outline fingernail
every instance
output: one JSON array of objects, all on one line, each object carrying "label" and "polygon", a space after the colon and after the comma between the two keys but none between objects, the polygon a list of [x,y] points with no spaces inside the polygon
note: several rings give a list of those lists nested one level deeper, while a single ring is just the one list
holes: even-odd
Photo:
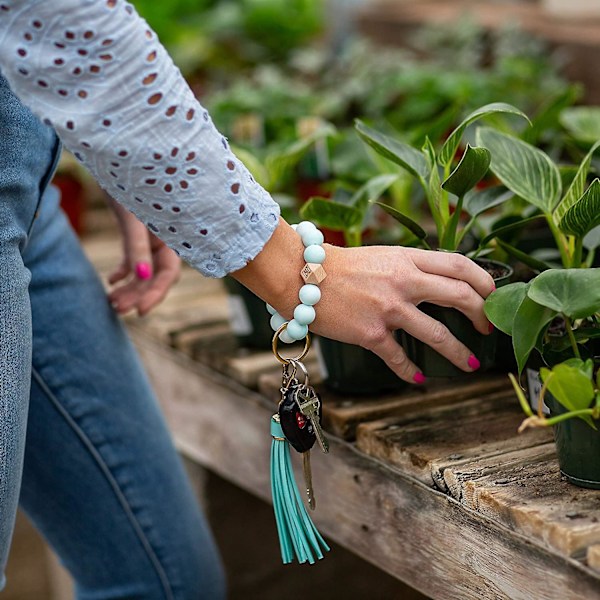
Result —
[{"label": "fingernail", "polygon": [[139,279],[146,280],[151,278],[152,274],[152,268],[148,263],[142,262],[136,265],[136,274]]},{"label": "fingernail", "polygon": [[496,287],[494,283],[492,286],[492,290],[491,290],[492,292],[496,291]]},{"label": "fingernail", "polygon": [[422,384],[425,383],[426,379],[422,372],[417,372],[413,377],[414,382],[418,384]]},{"label": "fingernail", "polygon": [[480,368],[480,362],[473,354],[469,356],[468,361],[468,365],[472,370],[476,370]]},{"label": "fingernail", "polygon": [[488,326],[488,330],[490,334],[492,333],[494,329],[494,325],[491,323],[489,323]]}]

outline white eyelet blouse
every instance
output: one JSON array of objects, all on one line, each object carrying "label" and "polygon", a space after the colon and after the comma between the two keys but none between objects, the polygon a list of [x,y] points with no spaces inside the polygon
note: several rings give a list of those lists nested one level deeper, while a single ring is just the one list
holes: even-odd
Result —
[{"label": "white eyelet blouse", "polygon": [[219,277],[242,267],[259,253],[278,224],[279,207],[232,153],[226,139],[215,128],[207,111],[200,105],[152,30],[125,0],[0,0],[0,69],[16,95],[46,123],[54,127],[65,146],[87,167],[109,194],[133,212],[151,230],[205,276]]}]

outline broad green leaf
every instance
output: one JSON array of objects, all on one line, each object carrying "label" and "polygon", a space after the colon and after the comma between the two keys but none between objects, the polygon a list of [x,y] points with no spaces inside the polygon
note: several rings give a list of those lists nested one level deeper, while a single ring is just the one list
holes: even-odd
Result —
[{"label": "broad green leaf", "polygon": [[477,132],[477,144],[489,149],[492,155],[491,169],[504,185],[510,189],[519,197],[539,208],[545,213],[549,213],[553,210],[560,198],[562,186],[560,174],[556,165],[544,152],[516,138],[489,128],[479,128]]},{"label": "broad green leaf", "polygon": [[584,318],[600,311],[600,268],[582,269],[550,269],[538,275],[531,283],[528,292],[528,297],[539,304],[561,313],[572,319]]},{"label": "broad green leaf", "polygon": [[582,238],[590,231],[600,224],[600,181],[597,177],[591,184],[582,197],[574,204],[569,208],[560,221],[559,227],[564,233],[576,236]]},{"label": "broad green leaf", "polygon": [[533,348],[534,348],[541,333],[544,329],[557,314],[554,310],[538,304],[526,295],[521,302],[517,310],[513,323],[513,346],[518,367],[519,374],[521,373]]},{"label": "broad green leaf", "polygon": [[472,123],[482,118],[495,113],[506,113],[518,115],[529,121],[528,117],[520,110],[508,104],[499,102],[486,105],[476,110],[467,116],[449,136],[441,149],[438,160],[442,166],[450,166],[465,130]]},{"label": "broad green leaf", "polygon": [[503,186],[493,186],[480,191],[474,190],[466,194],[463,205],[463,209],[470,215],[474,217],[490,209],[503,203],[514,196],[512,192]]},{"label": "broad green leaf", "polygon": [[586,371],[583,361],[579,361],[581,365],[562,363],[556,366],[551,370],[544,367],[539,371],[543,382],[547,384],[547,388],[557,400],[566,408],[571,411],[582,410],[590,407],[595,395],[594,389],[591,378]]},{"label": "broad green leaf", "polygon": [[400,176],[396,174],[384,174],[372,178],[363,185],[353,196],[349,204],[360,210],[363,214],[366,213],[369,203],[374,202],[396,182]]},{"label": "broad green leaf", "polygon": [[362,212],[354,207],[338,203],[322,198],[311,198],[300,208],[301,218],[312,221],[323,227],[338,231],[347,231],[361,227],[363,216]]},{"label": "broad green leaf", "polygon": [[485,148],[475,148],[467,144],[465,151],[458,165],[445,181],[442,184],[442,188],[459,197],[462,197],[478,183],[485,175],[488,171],[490,165],[491,157],[490,152]]},{"label": "broad green leaf", "polygon": [[527,266],[536,271],[540,271],[540,272],[553,268],[549,264],[529,254],[522,251],[501,239],[497,239],[497,243],[507,254],[520,261]]},{"label": "broad green leaf", "polygon": [[380,202],[375,202],[375,204],[383,209],[387,213],[409,230],[420,240],[426,240],[427,234],[423,228],[417,223],[414,220],[400,212],[393,207]]},{"label": "broad green leaf", "polygon": [[513,336],[513,324],[516,313],[521,303],[526,295],[529,284],[521,282],[517,282],[497,289],[485,300],[484,307],[484,311],[487,317],[495,327],[509,336]]},{"label": "broad green leaf", "polygon": [[581,106],[577,107],[573,107],[563,110],[560,116],[560,122],[571,135],[577,140],[588,143],[596,143],[600,138],[600,107],[590,106]]},{"label": "broad green leaf", "polygon": [[581,198],[584,193],[588,174],[593,156],[596,151],[600,146],[600,141],[594,144],[579,166],[576,174],[572,182],[564,196],[560,202],[556,207],[553,214],[554,221],[557,225],[569,209]]},{"label": "broad green leaf", "polygon": [[423,180],[427,178],[429,171],[426,160],[422,153],[411,146],[400,141],[392,138],[366,125],[358,119],[355,126],[358,133],[362,140],[383,156],[401,166],[415,176]]}]

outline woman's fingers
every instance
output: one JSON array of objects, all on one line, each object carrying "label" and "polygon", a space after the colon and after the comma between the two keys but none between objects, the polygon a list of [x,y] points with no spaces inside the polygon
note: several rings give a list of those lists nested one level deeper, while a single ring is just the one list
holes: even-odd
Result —
[{"label": "woman's fingers", "polygon": [[416,307],[408,305],[402,315],[402,321],[397,326],[414,337],[424,342],[459,368],[467,372],[477,370],[480,366],[479,361],[469,349],[451,334],[447,327],[435,319],[425,314]]},{"label": "woman's fingers", "polygon": [[426,301],[440,306],[456,308],[471,320],[476,329],[481,333],[486,334],[491,333],[490,324],[483,311],[484,299],[465,281],[434,275],[426,274],[418,287],[419,297]]},{"label": "woman's fingers", "polygon": [[129,266],[130,272],[134,273],[137,279],[144,281],[151,280],[153,273],[152,251],[150,241],[149,233],[145,226],[132,215],[129,216],[125,224],[125,233],[124,238],[125,248],[125,253]]},{"label": "woman's fingers", "polygon": [[429,251],[410,248],[405,248],[413,262],[422,272],[464,281],[470,285],[482,298],[486,298],[495,289],[494,280],[489,274],[470,259],[460,254],[437,251]]},{"label": "woman's fingers", "polygon": [[420,384],[424,383],[426,379],[420,370],[416,365],[409,360],[403,349],[394,338],[391,331],[387,331],[376,339],[370,342],[366,347],[380,357],[397,376],[407,382]]},{"label": "woman's fingers", "polygon": [[178,281],[180,274],[181,260],[169,247],[162,245],[155,250],[155,275],[149,287],[141,295],[137,304],[137,309],[140,316],[145,315],[163,300],[172,286]]}]

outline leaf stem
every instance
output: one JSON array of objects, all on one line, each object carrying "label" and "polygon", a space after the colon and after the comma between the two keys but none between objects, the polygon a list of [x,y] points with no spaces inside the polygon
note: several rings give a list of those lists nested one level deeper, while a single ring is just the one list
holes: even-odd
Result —
[{"label": "leaf stem", "polygon": [[545,419],[546,425],[551,426],[555,424],[574,417],[586,415],[593,416],[594,412],[594,409],[582,409],[574,411],[570,411],[557,416]]},{"label": "leaf stem", "polygon": [[560,231],[554,221],[553,217],[551,213],[544,213],[547,221],[556,243],[561,256],[562,263],[565,268],[569,268],[571,265],[571,258],[569,255],[568,249],[565,246],[565,237]]},{"label": "leaf stem", "polygon": [[582,263],[583,245],[583,239],[577,235],[574,239],[574,247],[572,265],[570,265],[574,268],[580,268]]},{"label": "leaf stem", "polygon": [[565,326],[574,354],[576,358],[581,359],[581,355],[573,332],[571,323],[569,318],[563,313],[564,323],[565,321]]}]

